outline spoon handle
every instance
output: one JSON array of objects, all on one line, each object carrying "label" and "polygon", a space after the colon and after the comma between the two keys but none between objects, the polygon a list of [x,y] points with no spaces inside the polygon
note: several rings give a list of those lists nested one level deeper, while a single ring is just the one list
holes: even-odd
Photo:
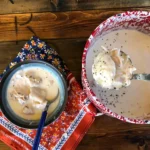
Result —
[{"label": "spoon handle", "polygon": [[150,74],[133,74],[132,79],[137,80],[144,80],[149,81],[150,79]]},{"label": "spoon handle", "polygon": [[40,141],[42,133],[46,118],[47,114],[47,110],[44,110],[42,113],[42,114],[38,127],[35,139],[34,138],[34,142],[33,145],[32,150],[38,150],[38,148]]}]

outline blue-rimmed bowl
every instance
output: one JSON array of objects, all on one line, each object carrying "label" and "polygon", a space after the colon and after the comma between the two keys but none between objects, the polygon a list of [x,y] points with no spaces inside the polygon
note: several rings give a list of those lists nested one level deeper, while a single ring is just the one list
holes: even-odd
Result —
[{"label": "blue-rimmed bowl", "polygon": [[13,111],[9,105],[7,98],[7,89],[10,81],[12,77],[18,70],[29,67],[40,67],[45,69],[53,75],[53,76],[57,81],[59,86],[60,94],[60,100],[58,105],[54,111],[49,115],[48,116],[45,122],[45,126],[49,125],[51,123],[55,120],[56,120],[63,110],[65,106],[67,99],[67,87],[66,82],[62,74],[53,66],[43,61],[35,60],[29,60],[17,64],[12,68],[5,73],[1,81],[0,88],[0,106],[3,113],[9,121],[20,127],[31,129],[36,129],[38,126],[39,120],[26,120],[20,117],[16,114]]}]

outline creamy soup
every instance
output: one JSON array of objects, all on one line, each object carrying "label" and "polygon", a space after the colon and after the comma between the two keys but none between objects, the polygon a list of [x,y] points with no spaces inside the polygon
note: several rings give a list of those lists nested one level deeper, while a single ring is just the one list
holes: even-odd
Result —
[{"label": "creamy soup", "polygon": [[107,90],[103,89],[95,84],[95,82],[93,85],[93,78],[92,69],[91,69],[95,59],[102,50],[103,52],[102,46],[106,47],[107,49],[118,48],[122,51],[129,55],[135,68],[138,69],[133,73],[150,73],[150,36],[141,32],[134,30],[116,30],[97,38],[91,47],[88,53],[86,63],[87,77],[93,90],[96,95],[97,98],[100,99],[105,106],[111,110],[126,117],[135,118],[146,118],[150,119],[150,82],[145,81],[133,80],[131,82],[130,86],[117,90],[113,89],[111,90]]},{"label": "creamy soup", "polygon": [[47,100],[52,100],[56,99],[49,107],[48,111],[48,115],[52,113],[56,108],[58,106],[60,97],[58,84],[56,80],[52,75],[52,74],[45,69],[44,69],[40,67],[29,67],[27,68],[23,68],[19,70],[14,74],[10,80],[7,90],[7,99],[10,106],[13,111],[14,112],[20,117],[24,119],[31,120],[39,120],[41,116],[41,114],[45,107],[47,102]]}]

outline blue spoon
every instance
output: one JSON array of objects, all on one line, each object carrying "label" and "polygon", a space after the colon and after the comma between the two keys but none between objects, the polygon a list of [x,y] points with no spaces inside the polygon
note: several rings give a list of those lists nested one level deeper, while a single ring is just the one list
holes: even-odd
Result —
[{"label": "blue spoon", "polygon": [[32,150],[38,150],[39,145],[41,137],[45,123],[46,118],[47,114],[47,111],[51,103],[52,103],[56,100],[59,95],[59,91],[58,89],[58,93],[56,97],[54,98],[56,99],[51,100],[47,100],[47,104],[46,104],[45,108],[42,113],[41,119],[40,119],[37,131],[34,141],[33,145]]}]

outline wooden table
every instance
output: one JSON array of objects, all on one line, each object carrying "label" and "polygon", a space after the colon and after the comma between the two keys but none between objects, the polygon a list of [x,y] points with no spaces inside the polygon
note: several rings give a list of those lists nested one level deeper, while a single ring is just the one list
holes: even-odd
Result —
[{"label": "wooden table", "polygon": [[[14,0],[14,5],[8,0],[1,0],[0,3],[0,69],[1,73],[5,67],[15,56],[19,51],[24,44],[33,34],[33,32],[37,35],[42,39],[46,41],[58,50],[59,54],[62,56],[77,79],[80,83],[81,65],[81,59],[82,53],[86,40],[95,27],[108,17],[121,12],[128,10],[150,10],[150,1],[148,0],[78,0],[18,0]],[[150,125],[137,125],[125,123],[110,117],[106,116],[97,117],[97,118],[77,148],[77,150],[146,150],[150,150]],[[0,150],[9,150],[11,149],[0,141]]]}]

